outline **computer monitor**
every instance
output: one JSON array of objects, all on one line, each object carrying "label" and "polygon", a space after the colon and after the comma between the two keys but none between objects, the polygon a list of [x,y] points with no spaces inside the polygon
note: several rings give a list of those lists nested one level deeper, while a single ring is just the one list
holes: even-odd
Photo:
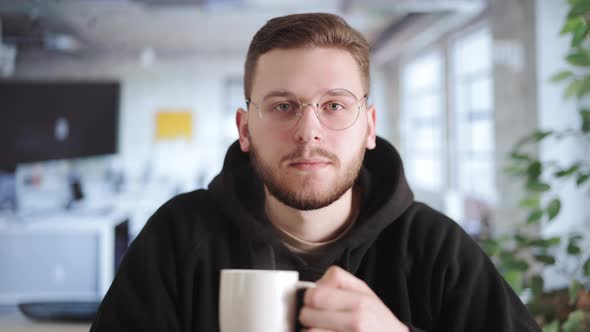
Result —
[{"label": "computer monitor", "polygon": [[118,136],[120,86],[118,82],[10,81],[0,81],[0,152],[0,171],[14,172],[17,164],[51,160],[67,159],[116,153]]}]

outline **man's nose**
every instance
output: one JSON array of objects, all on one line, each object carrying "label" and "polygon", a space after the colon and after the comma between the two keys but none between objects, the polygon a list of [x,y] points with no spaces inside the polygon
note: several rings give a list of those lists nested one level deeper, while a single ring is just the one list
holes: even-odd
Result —
[{"label": "man's nose", "polygon": [[302,107],[299,113],[299,117],[295,126],[294,137],[296,141],[306,143],[306,142],[317,141],[321,140],[323,137],[323,133],[324,129],[317,115],[316,110],[316,104],[302,104]]}]

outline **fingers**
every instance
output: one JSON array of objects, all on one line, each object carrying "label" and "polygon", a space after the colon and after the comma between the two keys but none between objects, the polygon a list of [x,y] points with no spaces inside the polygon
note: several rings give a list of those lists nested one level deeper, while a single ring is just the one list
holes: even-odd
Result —
[{"label": "fingers", "polygon": [[330,267],[320,280],[316,282],[317,287],[307,290],[304,299],[304,303],[298,318],[302,325],[308,327],[306,332],[328,332],[377,331],[386,326],[388,330],[401,331],[408,331],[407,327],[400,322],[390,310],[369,287],[366,283],[339,267]]},{"label": "fingers", "polygon": [[361,293],[373,295],[375,293],[368,286],[365,282],[359,279],[347,271],[337,266],[331,266],[325,273],[317,282],[318,285],[326,286],[336,288],[340,288]]},{"label": "fingers", "polygon": [[313,327],[312,331],[317,331],[313,329],[320,331],[336,331],[341,332],[364,331],[377,331],[379,326],[395,326],[389,317],[385,316],[376,315],[372,312],[365,311],[349,312],[334,312],[316,309],[307,307],[303,307],[300,312],[299,319],[302,325],[308,327]]},{"label": "fingers", "polygon": [[366,295],[348,290],[324,286],[319,286],[306,290],[304,298],[304,305],[315,309],[335,311],[350,311],[360,309],[366,301]]},{"label": "fingers", "polygon": [[307,307],[301,309],[299,317],[300,321],[303,326],[310,326],[314,327],[309,331],[348,331],[349,329],[346,325],[350,313],[342,312],[332,312],[315,309]]}]

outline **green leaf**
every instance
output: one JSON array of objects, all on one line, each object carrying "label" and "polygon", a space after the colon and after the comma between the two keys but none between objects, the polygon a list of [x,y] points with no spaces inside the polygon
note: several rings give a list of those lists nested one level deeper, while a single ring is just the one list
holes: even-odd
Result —
[{"label": "green leaf", "polygon": [[552,200],[547,207],[547,212],[549,220],[553,220],[559,213],[561,208],[561,202],[559,198],[556,198]]},{"label": "green leaf", "polygon": [[590,77],[587,77],[583,79],[581,84],[576,94],[577,97],[580,98],[584,97],[586,95],[590,92]]},{"label": "green leaf", "polygon": [[552,237],[554,238],[544,239],[537,239],[529,241],[529,245],[535,247],[547,249],[548,248],[557,245],[562,241],[559,237]]},{"label": "green leaf", "polygon": [[589,277],[590,275],[590,257],[584,262],[583,266],[583,270],[584,276]]},{"label": "green leaf", "polygon": [[559,321],[555,320],[548,324],[544,325],[542,331],[545,332],[559,332],[560,324],[559,326]]},{"label": "green leaf", "polygon": [[585,24],[583,18],[578,16],[579,17],[574,17],[567,19],[567,20],[562,29],[560,32],[561,35],[564,35],[568,33],[572,33],[581,28],[585,26]]},{"label": "green leaf", "polygon": [[538,195],[532,195],[519,201],[518,205],[525,208],[534,209],[538,209],[540,205],[540,196]]},{"label": "green leaf", "polygon": [[499,256],[502,267],[507,270],[525,271],[529,269],[529,264],[525,261],[516,257],[514,251],[500,251]]},{"label": "green leaf", "polygon": [[551,265],[555,264],[555,257],[550,255],[534,255],[534,258],[538,261],[546,265]]},{"label": "green leaf", "polygon": [[574,73],[568,70],[563,70],[551,76],[550,81],[555,83],[558,82],[562,81],[569,78],[574,77]]},{"label": "green leaf", "polygon": [[527,169],[528,178],[531,180],[535,180],[539,178],[542,173],[542,167],[543,169],[541,162],[537,160],[536,160],[529,164],[529,165]]},{"label": "green leaf", "polygon": [[554,133],[552,132],[554,131],[546,131],[538,130],[520,139],[515,145],[515,147],[513,151],[514,152],[518,151],[521,147],[532,141],[538,142],[542,140],[546,137]]},{"label": "green leaf", "polygon": [[518,294],[519,293],[523,290],[523,281],[522,272],[514,270],[509,270],[504,273],[504,277],[506,281],[514,291],[514,292]]},{"label": "green leaf", "polygon": [[545,192],[550,190],[551,188],[551,186],[545,183],[538,182],[536,181],[531,181],[533,182],[528,182],[526,187],[529,191],[538,192]]},{"label": "green leaf", "polygon": [[546,240],[549,244],[550,247],[552,247],[560,244],[561,242],[561,238],[559,237],[551,237]]},{"label": "green leaf", "polygon": [[503,250],[499,252],[499,257],[502,262],[510,261],[514,259],[514,253],[511,251]]},{"label": "green leaf", "polygon": [[535,276],[531,277],[530,284],[534,296],[536,297],[542,294],[543,293],[544,283],[544,279],[539,275],[533,275]]},{"label": "green leaf", "polygon": [[544,211],[539,209],[535,209],[537,210],[532,211],[527,218],[527,224],[537,223],[542,217],[544,213]]},{"label": "green leaf", "polygon": [[588,34],[589,30],[590,32],[590,27],[586,26],[577,29],[573,31],[573,34],[571,43],[571,47],[575,48],[579,46],[584,40]]},{"label": "green leaf", "polygon": [[580,165],[578,164],[576,164],[566,169],[563,169],[553,174],[557,177],[564,177],[569,176],[576,172],[579,169]]},{"label": "green leaf", "polygon": [[576,79],[571,81],[566,88],[564,94],[564,99],[568,99],[578,94],[578,92],[583,83],[583,80]]},{"label": "green leaf", "polygon": [[550,246],[552,246],[559,245],[561,242],[561,238],[559,237],[550,237],[552,238],[548,238],[547,241],[549,242]]},{"label": "green leaf", "polygon": [[528,270],[529,266],[529,265],[526,261],[517,259],[513,259],[513,260],[506,262],[505,263],[506,268],[510,269],[511,270],[525,271]]},{"label": "green leaf", "polygon": [[568,290],[570,304],[573,304],[577,302],[578,297],[578,293],[581,288],[582,290],[583,285],[581,284],[576,280],[572,280]]},{"label": "green leaf", "polygon": [[567,250],[568,254],[571,255],[576,255],[576,256],[580,254],[581,252],[581,251],[580,247],[575,244],[570,242],[568,245]]},{"label": "green leaf", "polygon": [[585,323],[585,316],[587,315],[586,311],[582,310],[581,308],[570,313],[565,321],[563,322],[562,329],[563,332],[587,332],[588,330]]},{"label": "green leaf", "polygon": [[576,182],[576,183],[578,187],[582,185],[584,183],[590,178],[590,174],[580,174],[577,179]]},{"label": "green leaf", "polygon": [[571,53],[566,57],[566,61],[570,64],[574,66],[584,67],[589,66],[590,66],[590,53],[588,53],[588,51],[581,49],[577,49],[577,50],[572,53]]},{"label": "green leaf", "polygon": [[530,159],[530,157],[526,154],[521,153],[517,152],[512,152],[510,156],[510,158],[515,159],[513,160],[525,161],[529,161]]},{"label": "green leaf", "polygon": [[515,234],[514,236],[515,242],[516,240],[517,245],[521,247],[529,245],[529,241],[527,238],[520,234]]},{"label": "green leaf", "polygon": [[533,133],[533,137],[536,142],[537,140],[537,142],[542,140],[553,133],[554,132],[550,130],[548,131],[544,131],[538,130]]},{"label": "green leaf", "polygon": [[482,240],[481,243],[482,248],[487,255],[491,257],[496,255],[500,249],[500,245],[497,241],[493,240]]},{"label": "green leaf", "polygon": [[505,167],[503,171],[508,174],[519,176],[527,174],[526,173],[526,169],[522,167],[514,165],[510,165],[510,166]]},{"label": "green leaf", "polygon": [[581,1],[573,5],[573,6],[568,14],[568,17],[573,17],[583,15],[589,11],[590,11],[590,2],[586,1]]},{"label": "green leaf", "polygon": [[533,246],[534,247],[539,247],[544,248],[548,247],[548,246],[547,242],[543,239],[534,239],[529,241],[529,245]]},{"label": "green leaf", "polygon": [[577,233],[572,235],[569,238],[569,242],[576,242],[584,238],[583,237],[581,234]]},{"label": "green leaf", "polygon": [[582,127],[581,125],[582,131],[587,133],[590,132],[590,110],[584,109],[583,109],[579,111],[579,112],[582,119]]}]

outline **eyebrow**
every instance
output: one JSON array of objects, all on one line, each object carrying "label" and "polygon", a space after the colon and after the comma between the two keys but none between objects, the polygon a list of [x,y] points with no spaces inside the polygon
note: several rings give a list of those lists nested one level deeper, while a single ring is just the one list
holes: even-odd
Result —
[{"label": "eyebrow", "polygon": [[344,95],[348,94],[348,92],[352,93],[353,95],[355,94],[347,90],[341,89],[333,89],[328,91],[327,91],[324,93],[333,96],[337,96]]},{"label": "eyebrow", "polygon": [[[292,92],[285,90],[273,90],[266,94],[262,99],[263,100],[274,97],[293,97],[298,98],[296,94]],[[331,89],[323,93],[326,93],[330,92],[329,95],[334,96],[344,95],[347,92],[339,90],[346,90],[337,88],[335,89]]]},{"label": "eyebrow", "polygon": [[263,99],[264,100],[271,97],[282,97],[295,96],[295,94],[291,92],[284,90],[274,90],[272,91],[271,91],[264,96]]}]

